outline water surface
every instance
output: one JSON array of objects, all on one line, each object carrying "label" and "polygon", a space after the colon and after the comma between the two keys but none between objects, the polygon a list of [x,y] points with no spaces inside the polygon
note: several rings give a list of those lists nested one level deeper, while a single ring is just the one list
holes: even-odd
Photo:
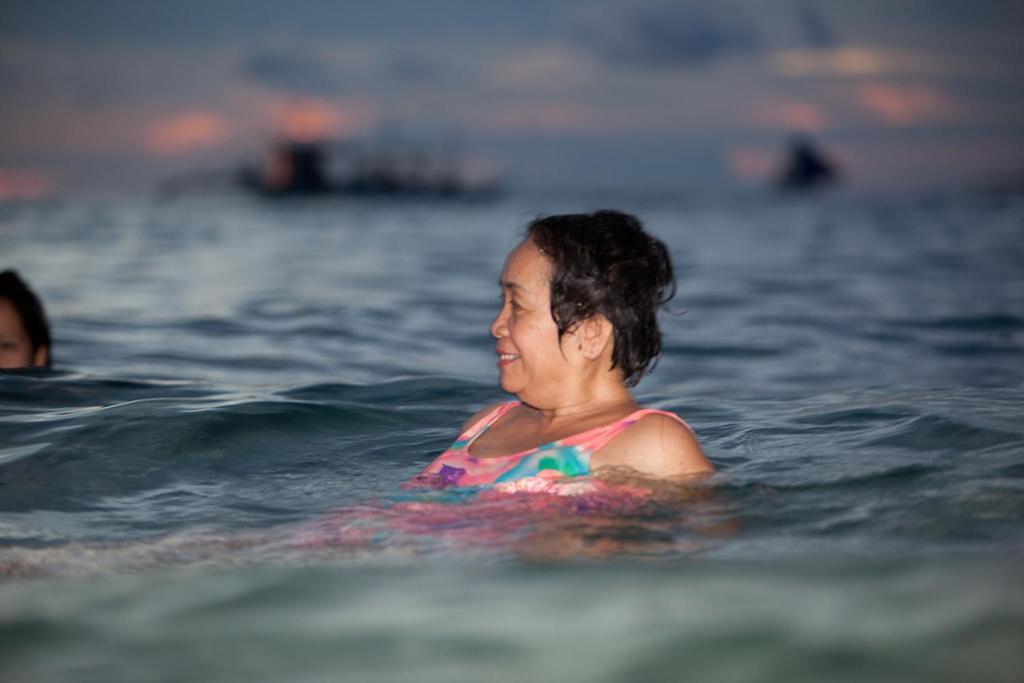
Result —
[{"label": "water surface", "polygon": [[[0,374],[0,626],[0,672],[9,680],[337,680],[581,680],[836,680],[1013,680],[1024,664],[1018,647],[1024,628],[1019,580],[1024,533],[1024,203],[965,196],[913,201],[837,198],[818,200],[607,196],[520,196],[489,204],[255,201],[242,198],[77,200],[0,206],[0,267],[17,266],[46,300],[56,340],[54,370]],[[450,442],[463,419],[500,395],[488,326],[499,305],[496,279],[505,254],[537,213],[602,208],[634,210],[669,245],[680,291],[664,321],[665,355],[637,391],[640,401],[684,415],[719,469],[713,498],[684,491],[639,506],[614,500],[493,499],[460,492],[411,492],[401,486]]]}]

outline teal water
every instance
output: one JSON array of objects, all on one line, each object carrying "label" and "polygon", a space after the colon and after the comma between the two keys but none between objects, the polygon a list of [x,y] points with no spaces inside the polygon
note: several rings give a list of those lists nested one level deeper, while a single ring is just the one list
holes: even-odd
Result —
[{"label": "teal water", "polygon": [[[0,206],[0,267],[17,267],[45,298],[56,338],[55,370],[0,374],[0,675],[6,680],[681,680],[1017,680],[1024,615],[1018,577],[1024,567],[1024,203],[963,196],[914,201],[646,197],[520,196],[491,204],[264,203],[237,198],[181,200],[81,200]],[[492,500],[459,493],[405,491],[401,485],[450,442],[459,423],[482,405],[500,398],[487,328],[497,304],[496,274],[524,224],[539,213],[607,207],[636,211],[671,248],[681,288],[664,324],[665,356],[636,392],[642,402],[678,412],[693,425],[719,470],[712,499],[673,489],[654,502]]]}]

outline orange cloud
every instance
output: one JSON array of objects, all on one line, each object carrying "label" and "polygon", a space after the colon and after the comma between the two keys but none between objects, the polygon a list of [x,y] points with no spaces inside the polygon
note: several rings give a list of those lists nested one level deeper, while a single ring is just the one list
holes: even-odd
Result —
[{"label": "orange cloud", "polygon": [[341,105],[313,99],[294,99],[284,102],[276,102],[271,107],[271,116],[274,128],[284,136],[297,141],[310,142],[332,137],[344,137],[360,132],[368,126],[373,117],[371,112],[367,107],[354,105]]},{"label": "orange cloud", "polygon": [[37,199],[53,195],[58,190],[58,184],[53,177],[42,173],[9,169],[0,169],[0,201],[20,199]]},{"label": "orange cloud", "polygon": [[830,75],[851,76],[866,76],[897,73],[919,73],[938,72],[943,66],[942,62],[934,56],[919,53],[862,46],[820,50],[787,50],[776,53],[772,56],[772,65],[781,75],[793,77]]},{"label": "orange cloud", "polygon": [[869,83],[860,86],[857,92],[858,100],[862,106],[886,124],[894,126],[905,126],[926,121],[949,118],[957,114],[958,108],[955,102],[944,93],[936,89],[924,86],[895,86],[878,83]]},{"label": "orange cloud", "polygon": [[738,146],[729,150],[727,157],[727,164],[735,178],[746,181],[762,181],[771,175],[776,169],[778,165],[778,150],[769,150],[765,148],[749,146]]},{"label": "orange cloud", "polygon": [[163,118],[149,125],[144,132],[144,145],[150,151],[161,156],[174,156],[202,149],[217,147],[223,144],[229,136],[230,126],[223,117],[209,112],[197,111],[186,111]]},{"label": "orange cloud", "polygon": [[989,58],[970,57],[957,52],[933,53],[903,49],[892,49],[862,45],[830,49],[793,49],[774,52],[769,57],[770,64],[777,73],[787,77],[811,77],[830,76],[853,77],[877,77],[899,75],[946,75],[982,76],[1000,72],[1001,64]]},{"label": "orange cloud", "polygon": [[828,126],[828,119],[822,108],[813,104],[795,101],[768,101],[757,104],[747,115],[748,120],[755,125],[763,127],[785,129],[790,131],[811,132],[819,132]]}]

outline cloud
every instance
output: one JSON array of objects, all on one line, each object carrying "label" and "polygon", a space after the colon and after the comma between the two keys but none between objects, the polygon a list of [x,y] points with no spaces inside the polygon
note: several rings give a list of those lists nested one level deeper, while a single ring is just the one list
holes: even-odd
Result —
[{"label": "cloud", "polygon": [[789,77],[842,76],[854,77],[884,75],[932,75],[955,74],[970,75],[991,71],[982,60],[952,59],[939,55],[916,51],[868,46],[849,46],[835,49],[795,49],[778,51],[771,56],[771,67],[781,75]]},{"label": "cloud", "polygon": [[835,48],[840,41],[831,21],[814,5],[796,0],[775,3],[770,8],[740,0],[721,0],[714,2],[699,0],[681,0],[676,2],[635,6],[617,13],[605,11],[591,15],[580,33],[582,44],[609,62],[647,67],[670,66],[700,67],[729,57],[759,53],[785,45],[807,49]]},{"label": "cloud", "polygon": [[245,77],[258,84],[275,91],[298,95],[327,96],[341,94],[345,88],[341,78],[332,65],[306,54],[282,51],[262,51],[251,54],[241,63],[240,70]]},{"label": "cloud", "polygon": [[641,66],[701,66],[728,56],[753,52],[760,48],[760,39],[742,20],[735,17],[727,19],[694,2],[634,8],[622,15],[592,19],[592,24],[581,31],[581,39],[584,45],[609,62]]},{"label": "cloud", "polygon": [[906,126],[955,118],[959,112],[956,102],[942,91],[932,87],[920,85],[897,86],[880,83],[865,83],[856,90],[859,103],[885,124],[893,126]]},{"label": "cloud", "polygon": [[273,104],[271,113],[275,130],[292,140],[313,141],[333,137],[347,137],[367,129],[376,120],[373,112],[368,106],[353,104],[345,105],[307,98],[308,99],[294,99]]},{"label": "cloud", "polygon": [[163,118],[154,122],[147,127],[144,134],[144,144],[147,150],[159,156],[177,156],[198,150],[221,146],[229,137],[229,125],[225,119],[213,113],[200,111],[186,111]]},{"label": "cloud", "polygon": [[33,171],[0,168],[0,201],[19,199],[38,199],[52,195],[58,190],[58,185],[55,179],[50,175]]},{"label": "cloud", "polygon": [[768,100],[759,102],[749,111],[746,117],[749,122],[757,127],[780,128],[790,131],[807,132],[818,132],[828,127],[829,121],[825,111],[819,106],[808,102],[785,100]]}]

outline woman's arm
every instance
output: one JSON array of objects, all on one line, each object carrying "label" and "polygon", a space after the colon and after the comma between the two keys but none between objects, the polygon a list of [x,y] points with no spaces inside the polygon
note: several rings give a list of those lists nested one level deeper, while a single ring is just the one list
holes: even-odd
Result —
[{"label": "woman's arm", "polygon": [[596,454],[593,463],[594,467],[626,466],[644,475],[661,478],[713,473],[714,467],[706,457],[692,431],[682,423],[666,415],[654,413],[643,417]]}]

